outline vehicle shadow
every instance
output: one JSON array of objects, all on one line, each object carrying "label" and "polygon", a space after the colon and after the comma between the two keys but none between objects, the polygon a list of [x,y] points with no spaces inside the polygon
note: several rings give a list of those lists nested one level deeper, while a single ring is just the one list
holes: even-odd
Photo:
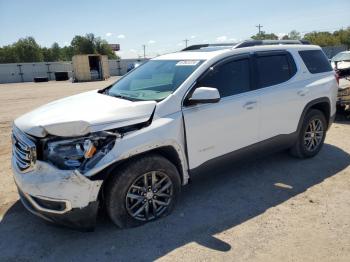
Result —
[{"label": "vehicle shadow", "polygon": [[219,169],[212,169],[194,177],[191,184],[183,188],[181,199],[173,213],[165,218],[138,228],[120,230],[113,226],[106,217],[100,217],[95,232],[85,233],[46,224],[42,220],[31,215],[17,202],[7,211],[0,223],[0,261],[6,261],[31,260],[36,261],[40,259],[51,260],[79,260],[150,261],[159,258],[180,247],[192,242],[196,242],[207,248],[225,252],[234,248],[229,244],[218,239],[214,235],[238,225],[263,213],[268,209],[276,206],[305,191],[309,188],[340,172],[350,164],[350,155],[341,149],[331,145],[325,144],[319,155],[312,159],[302,160],[291,158],[286,153],[279,153],[260,159],[238,164],[228,164]]}]

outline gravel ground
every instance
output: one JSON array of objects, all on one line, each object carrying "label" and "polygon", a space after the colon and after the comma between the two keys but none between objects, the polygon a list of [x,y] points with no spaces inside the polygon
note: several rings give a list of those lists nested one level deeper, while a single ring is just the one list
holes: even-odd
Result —
[{"label": "gravel ground", "polygon": [[99,217],[96,232],[84,233],[50,225],[28,213],[19,202],[11,174],[10,161],[11,148],[10,138],[11,122],[18,116],[38,106],[59,98],[84,91],[104,87],[116,79],[112,79],[108,81],[72,84],[68,82],[32,83],[0,85],[0,261],[74,261],[78,260],[93,261],[129,261],[133,260],[148,261],[157,259],[165,261],[183,260],[190,261],[350,261],[350,121],[339,122],[333,125],[327,134],[326,143],[319,155],[310,160],[299,160],[291,158],[284,152],[244,163],[228,165],[219,170],[210,170],[193,178],[192,183],[183,189],[182,197],[173,214],[161,220],[138,228],[124,230],[116,229],[102,213]]}]

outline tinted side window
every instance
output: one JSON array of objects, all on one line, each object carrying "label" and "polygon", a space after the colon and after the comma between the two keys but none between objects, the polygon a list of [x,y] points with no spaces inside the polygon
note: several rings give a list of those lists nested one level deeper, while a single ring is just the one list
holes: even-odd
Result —
[{"label": "tinted side window", "polygon": [[318,50],[305,50],[303,51],[299,51],[299,53],[302,59],[311,74],[326,72],[331,71],[332,71],[332,68],[327,58],[323,52],[324,51]]},{"label": "tinted side window", "polygon": [[288,80],[295,74],[296,70],[294,66],[294,62],[290,60],[288,56],[284,54],[277,55],[271,55],[257,56],[256,59],[257,69],[259,77],[259,87],[261,88],[278,84],[282,83]]},{"label": "tinted side window", "polygon": [[249,91],[250,89],[250,72],[249,59],[243,59],[226,63],[213,68],[207,75],[198,82],[197,86],[213,87],[218,89],[221,97],[225,97]]}]

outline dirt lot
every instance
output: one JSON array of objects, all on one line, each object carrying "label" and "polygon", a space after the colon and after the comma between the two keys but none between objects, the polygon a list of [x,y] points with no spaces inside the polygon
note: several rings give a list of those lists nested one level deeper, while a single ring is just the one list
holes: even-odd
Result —
[{"label": "dirt lot", "polygon": [[276,154],[263,159],[227,166],[213,172],[208,172],[194,178],[193,183],[184,188],[181,200],[173,214],[165,219],[135,229],[121,230],[114,227],[105,216],[100,215],[95,233],[83,233],[49,225],[28,213],[19,203],[10,168],[10,133],[12,121],[18,116],[40,105],[61,97],[105,86],[111,81],[77,84],[65,83],[33,83],[0,85],[0,261],[36,261],[40,260],[126,261],[135,260],[148,261],[158,259],[166,261],[180,260],[197,261],[350,261],[350,122],[339,122],[334,124],[327,135],[326,143],[320,154],[315,158],[303,161],[291,158],[285,153]]}]

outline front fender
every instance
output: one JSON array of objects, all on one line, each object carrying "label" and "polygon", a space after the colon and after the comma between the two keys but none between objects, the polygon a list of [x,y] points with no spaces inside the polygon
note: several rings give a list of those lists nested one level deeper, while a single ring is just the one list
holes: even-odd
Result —
[{"label": "front fender", "polygon": [[167,147],[172,147],[177,154],[181,164],[182,178],[183,184],[187,184],[189,179],[187,158],[185,152],[185,142],[183,122],[181,111],[162,118],[154,118],[150,125],[139,130],[124,134],[122,138],[118,138],[112,150],[97,164],[93,170],[88,171],[85,175],[89,177],[92,177],[101,171],[117,163],[128,159],[132,157],[162,148]]}]

